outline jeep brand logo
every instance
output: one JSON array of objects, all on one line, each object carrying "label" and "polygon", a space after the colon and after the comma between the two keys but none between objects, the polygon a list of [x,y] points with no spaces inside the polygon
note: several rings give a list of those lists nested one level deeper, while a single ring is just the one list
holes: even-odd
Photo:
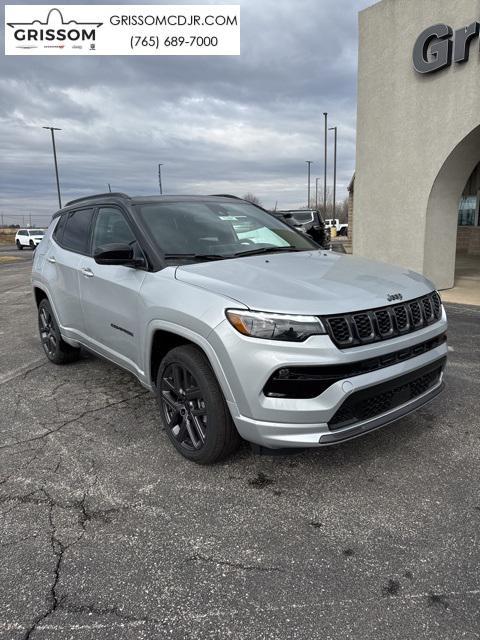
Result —
[{"label": "jeep brand logo", "polygon": [[[102,25],[102,22],[88,22],[84,23],[73,20],[65,22],[62,14],[59,9],[53,8],[48,12],[45,23],[39,20],[34,20],[28,23],[18,23],[8,22],[8,26],[14,29],[14,38],[19,43],[17,48],[34,48],[39,45],[36,43],[49,42],[43,48],[53,47],[63,48],[64,44],[58,44],[61,43],[95,42],[96,33],[96,29]],[[53,41],[57,44],[51,44]]]},{"label": "jeep brand logo", "polygon": [[400,293],[396,293],[394,294],[390,294],[387,296],[387,300],[390,302],[396,300],[403,300],[403,295]]},{"label": "jeep brand logo", "polygon": [[480,22],[474,22],[468,26],[454,32],[452,28],[445,24],[437,24],[423,31],[415,43],[413,53],[413,64],[416,71],[422,74],[432,73],[451,66],[452,62],[457,63],[468,62],[472,41],[478,39],[480,32]]}]

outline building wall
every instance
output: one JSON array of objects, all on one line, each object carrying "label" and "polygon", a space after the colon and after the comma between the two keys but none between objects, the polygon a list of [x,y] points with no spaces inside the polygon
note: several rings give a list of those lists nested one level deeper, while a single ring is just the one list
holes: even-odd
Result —
[{"label": "building wall", "polygon": [[469,61],[428,75],[420,75],[413,69],[412,54],[415,41],[423,30],[437,23],[446,23],[456,30],[480,20],[480,0],[384,0],[360,13],[359,32],[360,38],[358,88],[357,148],[354,211],[355,227],[353,238],[353,253],[405,266],[424,273],[440,288],[453,287],[457,222],[457,208],[464,186],[480,157],[480,107],[480,57],[478,39],[472,43]]},{"label": "building wall", "polygon": [[480,256],[480,227],[470,227],[467,226],[458,228],[457,243],[457,252],[460,254],[466,254]]}]

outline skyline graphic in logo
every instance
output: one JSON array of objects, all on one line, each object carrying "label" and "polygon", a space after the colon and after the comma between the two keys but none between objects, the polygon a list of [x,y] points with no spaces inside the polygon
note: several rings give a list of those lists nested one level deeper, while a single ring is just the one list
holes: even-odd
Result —
[{"label": "skyline graphic in logo", "polygon": [[98,27],[102,26],[103,22],[79,22],[75,20],[71,20],[67,22],[64,21],[63,15],[61,11],[57,8],[53,8],[49,10],[45,23],[40,20],[35,20],[31,22],[7,22],[8,26],[15,28],[18,26],[28,26],[38,24],[42,26],[46,26],[50,24],[50,19],[52,15],[56,16],[52,19],[52,23],[55,23],[58,19],[60,25],[65,26],[72,24],[79,26],[91,26]]}]

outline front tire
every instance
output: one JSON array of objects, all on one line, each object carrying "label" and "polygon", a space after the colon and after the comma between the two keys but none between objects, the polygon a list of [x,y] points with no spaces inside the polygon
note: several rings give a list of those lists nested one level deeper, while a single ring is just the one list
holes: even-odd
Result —
[{"label": "front tire", "polygon": [[177,450],[186,458],[199,464],[212,464],[228,456],[238,448],[240,439],[219,385],[206,357],[198,348],[192,345],[185,345],[173,349],[163,358],[158,370],[156,391],[163,424],[169,438]]},{"label": "front tire", "polygon": [[23,246],[18,239],[16,242],[17,250],[21,251],[22,249],[23,251]]},{"label": "front tire", "polygon": [[80,355],[80,349],[68,345],[62,338],[52,309],[49,302],[46,298],[40,301],[38,308],[38,320],[40,336],[45,354],[50,361],[56,364],[66,364],[74,361],[78,359]]}]

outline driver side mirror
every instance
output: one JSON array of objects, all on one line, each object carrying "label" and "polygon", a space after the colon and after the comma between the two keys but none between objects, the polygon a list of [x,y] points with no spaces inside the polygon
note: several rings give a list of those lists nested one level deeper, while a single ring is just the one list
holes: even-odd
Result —
[{"label": "driver side mirror", "polygon": [[111,243],[98,247],[94,253],[94,259],[97,264],[108,265],[140,266],[144,266],[144,262],[143,259],[135,259],[133,247],[131,245],[123,243]]}]

